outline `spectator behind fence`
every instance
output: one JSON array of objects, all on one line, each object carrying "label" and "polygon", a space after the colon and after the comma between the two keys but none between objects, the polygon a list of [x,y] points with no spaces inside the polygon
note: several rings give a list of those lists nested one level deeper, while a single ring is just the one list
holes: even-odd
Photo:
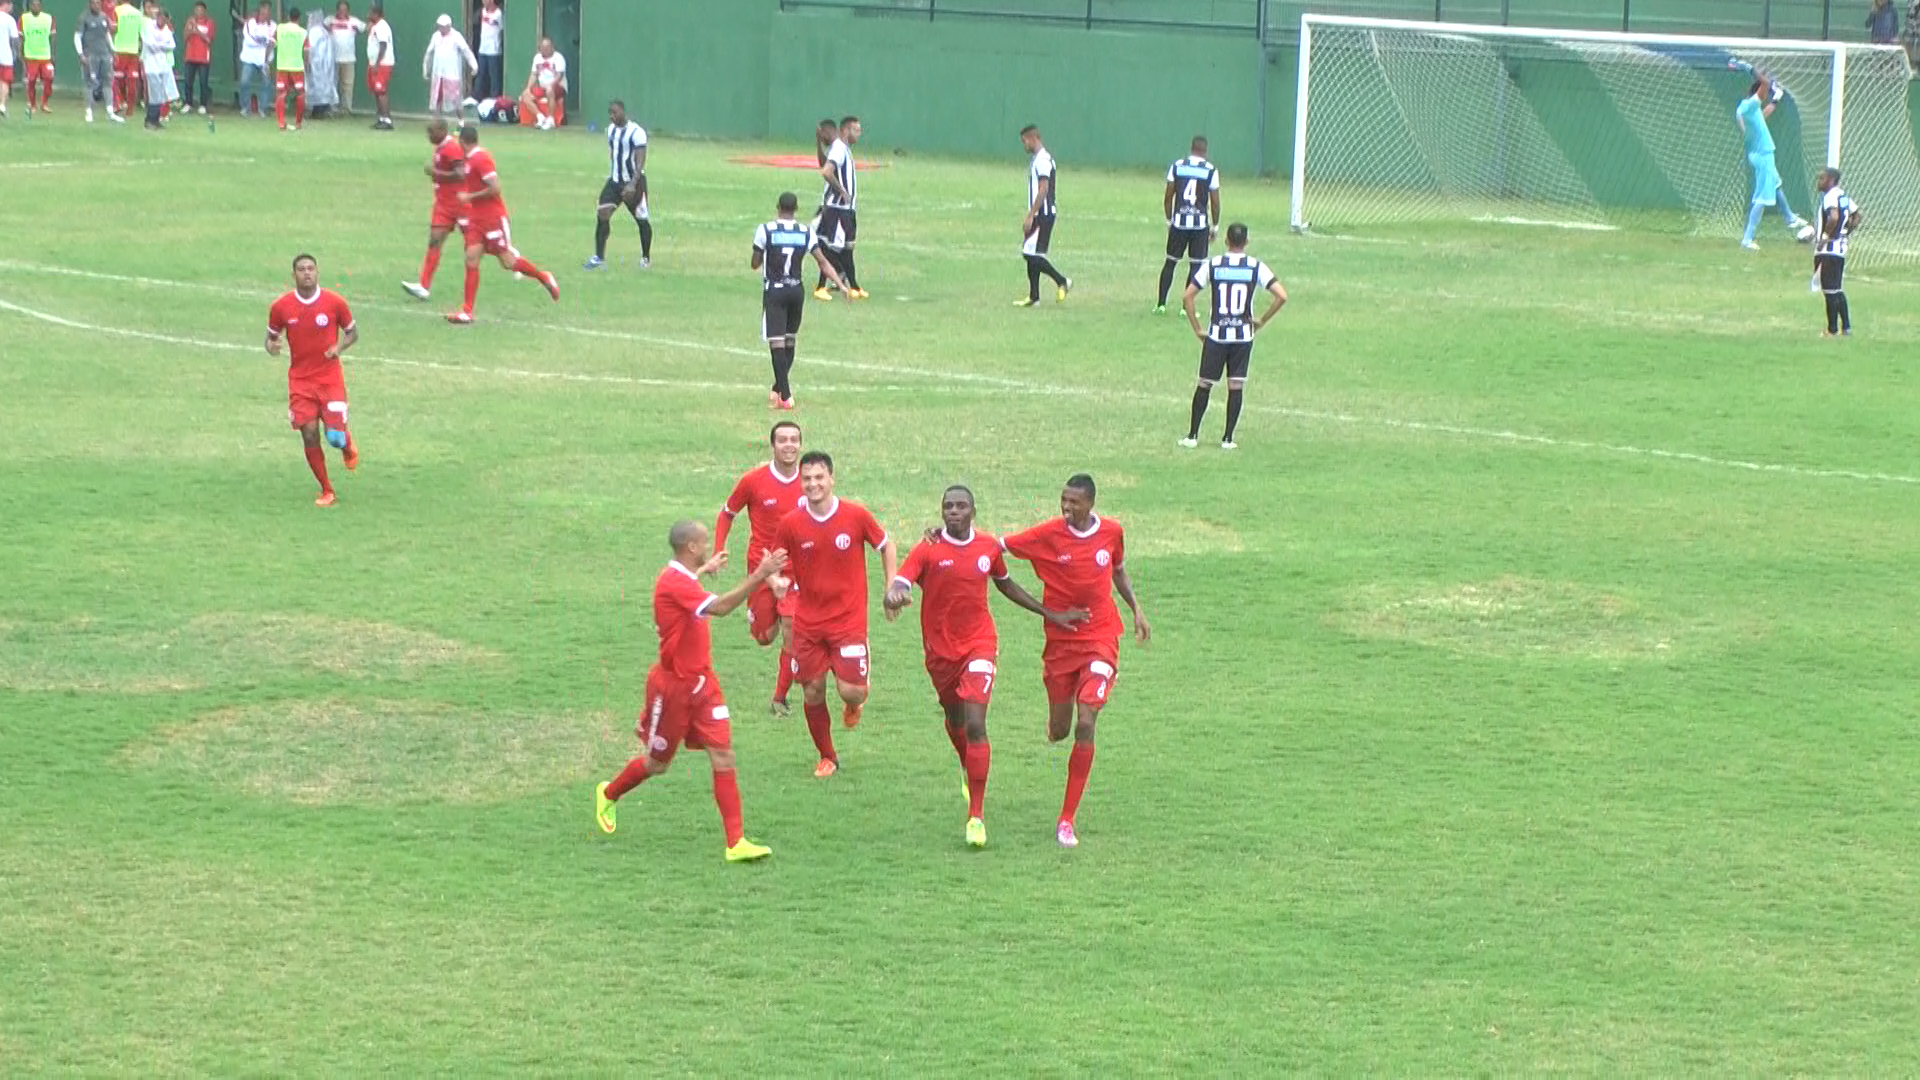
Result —
[{"label": "spectator behind fence", "polygon": [[367,24],[352,15],[351,7],[347,0],[340,0],[335,15],[328,19],[326,25],[330,35],[336,74],[339,107],[349,116],[353,111],[358,35],[367,29]]},{"label": "spectator behind fence", "polygon": [[271,5],[264,0],[258,5],[255,14],[243,24],[239,52],[240,70],[237,105],[242,116],[254,115],[264,118],[269,86],[267,67],[269,53],[273,45],[275,30]]},{"label": "spectator behind fence", "polygon": [[184,26],[185,38],[185,58],[183,96],[183,109],[190,110],[197,108],[200,114],[205,115],[210,104],[209,75],[211,66],[212,48],[216,33],[215,25],[210,17],[206,3],[196,2]]},{"label": "spectator behind fence", "polygon": [[503,58],[504,48],[504,13],[497,0],[484,0],[483,6],[475,15],[478,67],[473,93],[476,98],[486,99],[505,95]]},{"label": "spectator behind fence", "polygon": [[458,114],[465,95],[464,89],[466,77],[477,68],[477,61],[465,38],[454,28],[451,16],[443,14],[438,17],[436,31],[430,40],[423,59],[423,78],[428,82],[428,109],[431,114],[453,116]]},{"label": "spectator behind fence", "polygon": [[567,68],[564,56],[558,53],[551,38],[542,38],[534,56],[527,82],[519,101],[521,122],[548,131],[564,123],[567,88]]},{"label": "spectator behind fence", "polygon": [[1875,44],[1897,44],[1899,33],[1898,15],[1892,6],[1890,0],[1873,0],[1873,4],[1865,24],[1868,30],[1870,41]]}]

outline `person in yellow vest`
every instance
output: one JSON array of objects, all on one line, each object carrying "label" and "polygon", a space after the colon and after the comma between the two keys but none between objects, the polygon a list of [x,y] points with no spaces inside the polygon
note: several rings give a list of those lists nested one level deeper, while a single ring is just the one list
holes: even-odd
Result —
[{"label": "person in yellow vest", "polygon": [[305,80],[307,61],[307,31],[301,20],[301,12],[296,6],[286,10],[284,21],[275,27],[274,56],[277,83],[276,112],[280,130],[287,129],[287,103],[290,93],[296,98],[294,129],[299,130],[303,125],[306,105]]},{"label": "person in yellow vest", "polygon": [[141,55],[145,18],[141,8],[125,0],[121,1],[113,10],[113,68],[114,100],[119,112],[124,115],[144,100],[144,72]]},{"label": "person in yellow vest", "polygon": [[[53,17],[42,10],[42,0],[29,0],[27,12],[20,20],[28,104],[28,116],[32,116],[36,109],[42,112],[50,111],[50,102],[53,85],[54,69],[52,49]],[[40,88],[37,99],[35,88],[37,82]]]}]

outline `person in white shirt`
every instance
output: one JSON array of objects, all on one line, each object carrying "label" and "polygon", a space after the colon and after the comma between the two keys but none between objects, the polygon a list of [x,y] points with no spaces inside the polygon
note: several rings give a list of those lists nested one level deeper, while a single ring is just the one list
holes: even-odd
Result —
[{"label": "person in white shirt", "polygon": [[146,20],[141,34],[141,62],[146,85],[147,111],[144,126],[151,130],[161,130],[162,111],[178,94],[173,70],[172,55],[177,43],[170,22],[156,5],[149,3],[145,5]]},{"label": "person in white shirt", "polygon": [[392,130],[389,94],[395,58],[393,35],[391,25],[385,20],[383,5],[376,3],[370,8],[367,33],[368,87],[375,100],[377,117],[373,127],[377,130]]},{"label": "person in white shirt", "polygon": [[11,0],[0,0],[0,117],[6,117],[14,66],[19,54],[18,43],[21,37],[18,25],[11,12],[12,5]]},{"label": "person in white shirt", "polygon": [[242,116],[252,115],[265,118],[264,103],[270,88],[267,66],[276,28],[270,3],[261,2],[254,15],[245,22],[242,29],[239,58],[241,67],[238,88],[238,103]]},{"label": "person in white shirt", "polygon": [[339,0],[335,15],[325,21],[332,41],[340,108],[348,115],[352,115],[358,35],[367,30],[367,23],[353,16],[348,0]]},{"label": "person in white shirt", "polygon": [[465,38],[454,27],[450,16],[443,14],[438,19],[436,33],[431,37],[423,59],[423,77],[428,83],[428,106],[430,114],[453,116],[458,114],[464,97],[465,79],[477,66],[477,61]]},{"label": "person in white shirt", "polygon": [[504,13],[497,0],[484,0],[482,7],[476,14],[477,36],[478,72],[475,79],[474,96],[481,99],[505,96],[503,59]]},{"label": "person in white shirt", "polygon": [[533,60],[527,82],[520,98],[520,107],[524,115],[529,109],[535,117],[535,126],[543,130],[553,129],[564,116],[564,104],[567,92],[567,70],[565,57],[557,52],[551,38],[542,38]]}]

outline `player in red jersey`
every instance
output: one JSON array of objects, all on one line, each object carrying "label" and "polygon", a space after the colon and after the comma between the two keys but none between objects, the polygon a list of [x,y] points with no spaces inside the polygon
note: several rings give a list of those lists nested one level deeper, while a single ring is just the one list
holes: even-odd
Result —
[{"label": "player in red jersey", "polygon": [[466,183],[466,151],[458,139],[451,136],[446,120],[434,119],[427,125],[426,134],[434,149],[431,159],[423,169],[434,185],[434,200],[430,224],[428,245],[418,281],[402,283],[403,289],[420,301],[430,298],[431,284],[440,261],[445,240],[453,231],[464,227],[467,207],[458,198]]},{"label": "player in red jersey", "polygon": [[[715,549],[725,552],[731,527],[740,512],[747,512],[751,530],[747,551],[748,564],[753,566],[770,546],[774,533],[783,518],[805,503],[798,472],[803,435],[798,424],[783,420],[771,428],[772,460],[743,474],[717,516],[713,532]],[[791,712],[787,700],[793,677],[790,644],[794,598],[784,577],[776,576],[749,597],[746,623],[755,641],[765,647],[780,639],[779,670],[771,708],[774,715],[785,717]]]},{"label": "player in red jersey", "polygon": [[459,140],[466,153],[466,188],[457,196],[465,209],[466,274],[464,303],[461,309],[447,316],[449,321],[458,324],[472,324],[474,306],[479,286],[482,254],[494,254],[505,269],[534,278],[546,288],[553,300],[558,301],[560,292],[556,279],[524,258],[512,245],[508,215],[495,165],[489,151],[478,146],[478,127],[467,125],[462,127]]},{"label": "player in red jersey", "polygon": [[836,498],[832,457],[821,451],[809,451],[798,459],[805,504],[785,517],[775,531],[773,546],[788,553],[794,603],[791,644],[793,678],[802,685],[806,724],[821,758],[814,774],[823,778],[838,772],[838,758],[832,740],[831,716],[826,703],[826,677],[831,671],[845,707],[842,720],[848,729],[857,725],[868,694],[867,583],[865,547],[879,549],[885,581],[896,573],[896,554],[893,542],[865,506]]},{"label": "player in red jersey", "polygon": [[692,520],[674,524],[668,536],[674,557],[655,581],[653,600],[655,626],[661,642],[657,662],[648,673],[645,707],[635,731],[644,747],[613,780],[596,787],[596,821],[604,833],[616,831],[616,801],[647,779],[666,772],[680,744],[707,751],[712,769],[714,798],[725,826],[727,862],[752,861],[771,855],[770,849],[745,839],[727,706],[712,665],[709,619],[727,615],[786,564],[784,552],[771,551],[741,583],[720,596],[708,592],[698,578],[721,570],[728,560],[724,551],[709,557],[711,542],[707,528]]},{"label": "player in red jersey", "polygon": [[919,584],[924,596],[921,621],[926,667],[945,715],[947,732],[965,772],[969,809],[965,836],[969,846],[985,847],[984,802],[991,757],[986,724],[998,650],[997,630],[989,608],[986,584],[989,580],[1013,603],[1067,629],[1088,617],[1086,611],[1051,612],[1009,576],[998,539],[974,528],[975,500],[969,488],[955,484],[942,494],[943,527],[913,548],[890,583],[884,601],[889,621],[911,602],[911,587]]},{"label": "player in red jersey", "polygon": [[313,256],[302,253],[292,263],[294,290],[283,295],[270,307],[265,347],[269,355],[278,355],[285,335],[291,360],[288,379],[290,424],[302,434],[307,461],[322,490],[315,504],[324,507],[335,505],[335,494],[328,477],[322,440],[340,450],[346,469],[357,469],[360,455],[349,431],[347,395],[339,356],[358,341],[356,323],[344,298],[318,286],[317,263]]},{"label": "player in red jersey", "polygon": [[1066,795],[1056,830],[1060,845],[1076,847],[1075,817],[1093,761],[1096,723],[1116,677],[1119,643],[1126,630],[1111,596],[1116,590],[1132,612],[1136,637],[1145,644],[1152,632],[1125,568],[1124,532],[1118,523],[1095,515],[1096,484],[1086,473],[1069,477],[1061,496],[1062,516],[1001,540],[1006,553],[1030,562],[1044,586],[1043,600],[1048,609],[1085,608],[1090,614],[1086,621],[1070,628],[1048,623],[1042,664],[1050,708],[1047,736],[1056,743],[1072,731],[1075,741],[1069,763]]}]

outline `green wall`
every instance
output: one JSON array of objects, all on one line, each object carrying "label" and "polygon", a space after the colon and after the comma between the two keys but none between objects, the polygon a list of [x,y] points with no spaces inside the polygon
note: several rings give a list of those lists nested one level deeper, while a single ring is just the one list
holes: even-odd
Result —
[{"label": "green wall", "polygon": [[[584,0],[582,13],[581,110],[585,118],[601,120],[607,100],[620,97],[640,123],[663,132],[730,138],[759,138],[768,135],[769,61],[774,0]],[[808,81],[822,81],[825,72],[808,73]]]}]

